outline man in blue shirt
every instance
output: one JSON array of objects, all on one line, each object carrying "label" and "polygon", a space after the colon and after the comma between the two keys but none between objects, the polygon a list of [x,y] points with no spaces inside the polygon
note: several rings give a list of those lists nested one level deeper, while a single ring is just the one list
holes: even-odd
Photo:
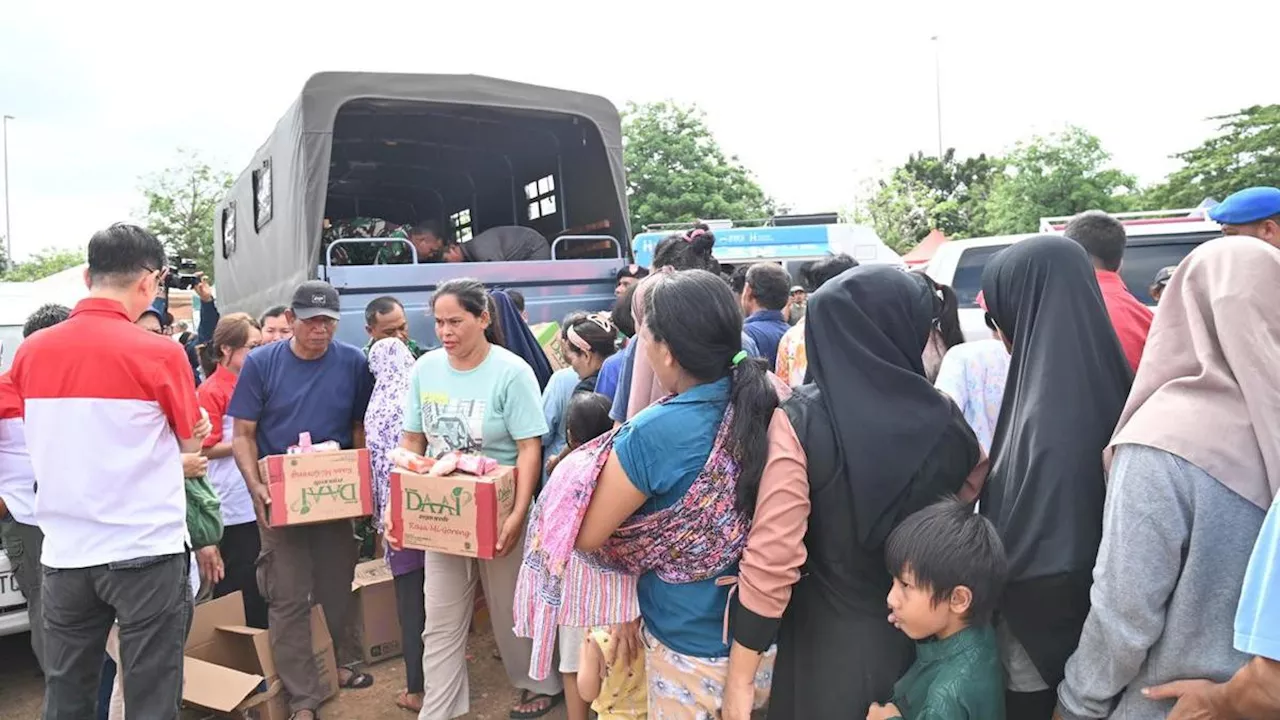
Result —
[{"label": "man in blue shirt", "polygon": [[757,346],[757,356],[767,360],[770,370],[775,370],[779,341],[790,327],[782,311],[789,299],[790,276],[782,267],[773,263],[762,263],[751,266],[747,272],[741,296],[741,304],[745,315],[744,332]]},{"label": "man in blue shirt", "polygon": [[1226,683],[1217,684],[1207,680],[1183,680],[1170,683],[1145,691],[1151,699],[1179,699],[1169,720],[1238,720],[1280,717],[1280,495],[1277,495],[1262,526],[1244,580],[1235,623],[1235,649],[1254,657]]},{"label": "man in blue shirt", "polygon": [[328,695],[314,664],[310,620],[312,597],[323,607],[340,665],[338,683],[343,688],[366,688],[374,679],[347,667],[361,658],[350,626],[351,588],[358,551],[350,520],[272,528],[268,522],[270,498],[266,482],[259,472],[258,461],[265,456],[284,454],[307,431],[314,442],[335,441],[344,449],[364,447],[363,420],[374,382],[362,350],[333,339],[339,319],[339,296],[332,286],[322,281],[307,281],[298,287],[286,317],[293,329],[290,340],[259,347],[247,356],[226,414],[234,418],[233,454],[254,501],[263,542],[257,575],[269,607],[273,653],[278,672],[289,695],[293,719],[314,720],[316,710]]}]

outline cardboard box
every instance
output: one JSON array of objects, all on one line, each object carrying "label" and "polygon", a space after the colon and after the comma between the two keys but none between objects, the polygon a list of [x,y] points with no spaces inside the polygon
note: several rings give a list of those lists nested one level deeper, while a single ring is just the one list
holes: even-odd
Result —
[{"label": "cardboard box", "polygon": [[[244,720],[287,720],[289,713],[284,690],[275,668],[268,631],[245,626],[244,604],[239,592],[198,605],[195,609],[185,650],[183,704]],[[336,657],[322,608],[313,606],[311,618],[311,629],[315,663],[326,691],[326,699],[334,696],[338,690]]]},{"label": "cardboard box", "polygon": [[390,499],[395,540],[405,548],[420,549],[483,559],[493,559],[499,530],[514,509],[516,490],[516,472],[514,467],[500,466],[493,473],[480,477],[457,473],[441,477],[416,474],[401,470],[392,471],[390,478]]},{"label": "cardboard box", "polygon": [[356,634],[362,648],[365,663],[373,663],[402,655],[402,639],[393,578],[385,559],[376,559],[356,565],[352,589],[355,599]]},{"label": "cardboard box", "polygon": [[266,456],[259,461],[261,477],[268,483],[271,500],[270,523],[274,527],[315,523],[369,516],[373,509],[370,465],[367,449]]},{"label": "cardboard box", "polygon": [[568,367],[561,345],[561,328],[559,322],[548,322],[532,325],[530,328],[539,344],[547,357],[553,372]]}]

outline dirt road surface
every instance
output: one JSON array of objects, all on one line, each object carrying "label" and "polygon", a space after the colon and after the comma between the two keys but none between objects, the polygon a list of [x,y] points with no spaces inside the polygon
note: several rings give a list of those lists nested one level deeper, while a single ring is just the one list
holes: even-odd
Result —
[{"label": "dirt road surface", "polygon": [[[29,645],[29,634],[0,637],[0,720],[34,720],[39,719],[44,686]],[[404,664],[400,657],[366,668],[375,678],[375,685],[369,689],[344,691],[321,709],[323,720],[412,720],[413,714],[398,708],[395,704],[399,692],[404,689]],[[472,720],[505,720],[517,694],[510,686],[500,661],[493,657],[495,646],[491,633],[478,631],[472,634],[469,646],[472,712],[465,717]],[[565,720],[563,706],[544,717],[550,720]],[[185,712],[182,720],[202,720],[204,713]]]}]

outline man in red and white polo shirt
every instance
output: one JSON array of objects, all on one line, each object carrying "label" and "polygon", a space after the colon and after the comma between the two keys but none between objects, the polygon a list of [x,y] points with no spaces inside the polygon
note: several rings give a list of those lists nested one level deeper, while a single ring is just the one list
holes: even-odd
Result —
[{"label": "man in red and white polo shirt", "polygon": [[[21,401],[7,372],[0,375],[0,535],[19,587],[27,600],[32,649],[38,664],[43,668],[44,649],[41,616],[41,551],[43,535],[35,520],[36,481],[26,444]],[[55,304],[47,304],[37,309],[27,320],[23,328],[24,340],[36,332],[65,321],[71,312],[68,307]]]},{"label": "man in red and white polo shirt", "polygon": [[182,452],[197,452],[210,427],[200,416],[186,355],[178,344],[134,326],[133,321],[152,303],[168,264],[158,239],[137,226],[118,224],[95,234],[88,245],[88,298],[77,305],[67,321],[34,335],[19,347],[11,372],[12,383],[24,405],[26,439],[38,486],[34,514],[46,537],[42,551],[46,690],[44,720],[93,717],[107,636],[113,621],[119,623],[126,705],[137,718],[177,719],[182,691],[183,649],[191,615]]}]

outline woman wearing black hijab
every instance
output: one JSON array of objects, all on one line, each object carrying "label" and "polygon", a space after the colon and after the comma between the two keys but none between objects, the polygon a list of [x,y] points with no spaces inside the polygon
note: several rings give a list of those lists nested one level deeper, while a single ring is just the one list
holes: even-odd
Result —
[{"label": "woman wearing black hijab", "polygon": [[1129,392],[1132,375],[1104,305],[1089,258],[1078,244],[1058,236],[1038,236],[1015,244],[992,258],[983,273],[982,286],[988,312],[1011,351],[1009,376],[991,451],[991,469],[979,506],[1000,532],[1009,560],[1009,582],[1000,609],[999,631],[1008,680],[1007,712],[1009,718],[1050,719],[1066,661],[1076,647],[1088,612],[1092,570],[1101,537],[1105,490],[1102,454],[1112,435]]},{"label": "woman wearing black hijab", "polygon": [[807,380],[783,406],[807,454],[811,510],[805,542],[809,558],[781,623],[769,712],[770,720],[863,717],[872,702],[887,702],[893,686],[914,659],[912,641],[886,621],[886,595],[893,581],[884,563],[883,544],[892,528],[908,515],[945,495],[959,493],[982,456],[977,440],[957,407],[925,379],[922,356],[939,300],[922,279],[894,267],[869,265],[852,269],[829,281],[809,299],[806,322]]}]

